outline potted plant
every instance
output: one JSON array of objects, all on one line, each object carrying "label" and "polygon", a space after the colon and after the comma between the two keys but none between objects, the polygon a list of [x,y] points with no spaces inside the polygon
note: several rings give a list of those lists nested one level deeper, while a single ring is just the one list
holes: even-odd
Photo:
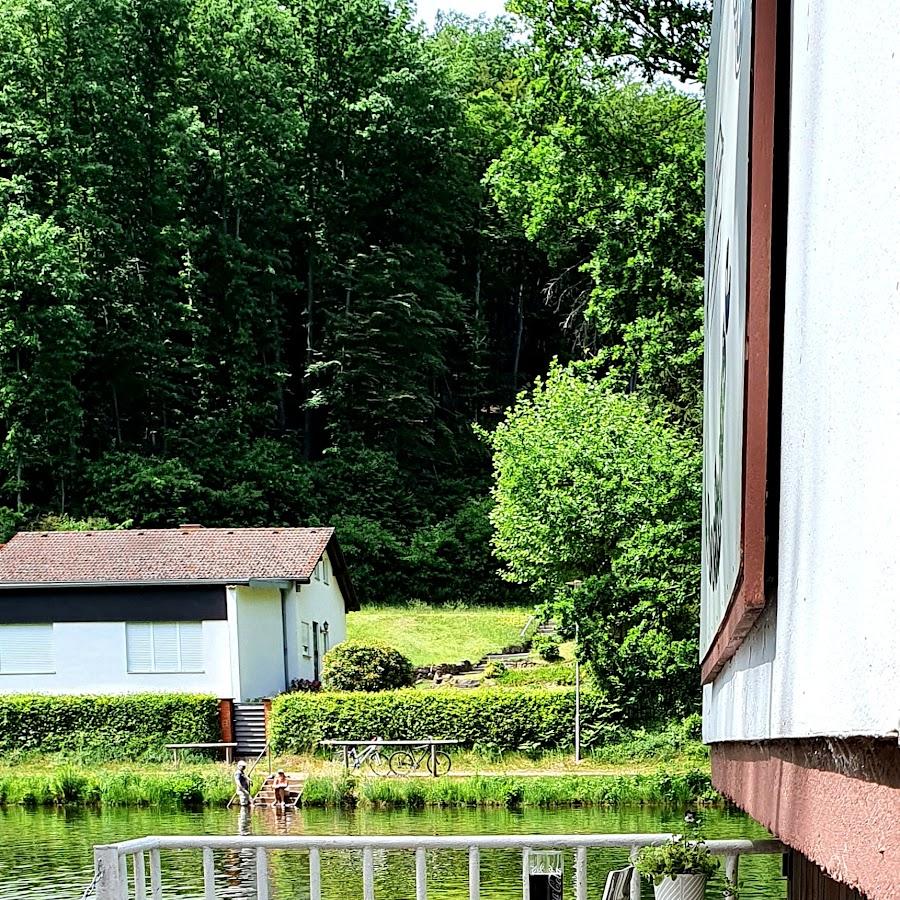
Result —
[{"label": "potted plant", "polygon": [[[707,879],[717,870],[719,862],[710,852],[704,841],[697,834],[693,838],[675,834],[666,844],[642,848],[636,860],[636,868],[641,875],[653,881],[656,900],[703,900]],[[694,821],[693,817],[686,817],[689,824]]]}]

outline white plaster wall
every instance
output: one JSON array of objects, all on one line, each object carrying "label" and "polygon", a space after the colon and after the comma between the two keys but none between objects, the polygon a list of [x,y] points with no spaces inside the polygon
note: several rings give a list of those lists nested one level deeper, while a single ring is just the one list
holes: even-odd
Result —
[{"label": "white plaster wall", "polygon": [[231,679],[227,621],[203,621],[204,673],[188,673],[129,674],[127,670],[125,622],[56,623],[53,627],[55,670],[53,674],[0,675],[0,693],[93,694],[119,694],[141,692],[181,692],[213,694],[220,697],[231,697]]},{"label": "white plaster wall", "polygon": [[762,619],[714,684],[704,689],[706,740],[833,735],[896,735],[900,726],[900,234],[900,32],[896,0],[868,0],[864,4],[815,0],[794,6],[788,248],[786,295],[778,607]]},{"label": "white plaster wall", "polygon": [[236,699],[244,701],[271,696],[285,690],[285,674],[282,629],[281,594],[277,587],[234,587],[234,603],[229,605],[229,618],[234,608],[234,628],[238,650],[238,666]]},{"label": "white plaster wall", "polygon": [[[302,586],[300,610],[305,620],[318,622],[320,626],[325,622],[329,623],[328,648],[333,647],[346,639],[346,621],[345,602],[329,560],[330,584],[311,579],[310,584]],[[324,642],[320,641],[320,658],[324,653]]]},{"label": "white plaster wall", "polygon": [[312,679],[312,665],[311,660],[305,660],[301,652],[299,628],[301,619],[300,610],[300,597],[304,586],[296,585],[286,596],[286,623],[288,647],[288,659],[289,679]]}]

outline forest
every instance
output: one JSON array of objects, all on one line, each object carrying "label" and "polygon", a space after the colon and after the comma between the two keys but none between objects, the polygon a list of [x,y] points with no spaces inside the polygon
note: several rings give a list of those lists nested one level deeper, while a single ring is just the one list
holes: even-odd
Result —
[{"label": "forest", "polygon": [[509,0],[510,16],[491,21],[445,16],[429,31],[400,0],[0,0],[0,526],[5,537],[22,528],[329,524],[336,527],[362,598],[371,602],[548,602],[566,629],[580,618],[584,651],[613,697],[652,713],[694,707],[699,566],[704,156],[703,80],[710,11],[708,0]]}]

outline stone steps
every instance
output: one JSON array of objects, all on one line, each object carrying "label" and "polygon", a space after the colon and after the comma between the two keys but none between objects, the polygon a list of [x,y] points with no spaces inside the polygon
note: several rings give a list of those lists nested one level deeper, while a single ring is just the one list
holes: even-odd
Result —
[{"label": "stone steps", "polygon": [[[286,773],[288,780],[287,805],[296,805],[301,796],[308,776],[304,773]],[[254,805],[272,806],[276,800],[273,785],[274,775],[268,775],[263,785],[253,799]]]}]

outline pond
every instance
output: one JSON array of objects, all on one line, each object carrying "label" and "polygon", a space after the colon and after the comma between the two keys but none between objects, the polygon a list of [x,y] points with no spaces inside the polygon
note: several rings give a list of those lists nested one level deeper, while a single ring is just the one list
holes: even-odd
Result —
[{"label": "pond", "polygon": [[[194,812],[159,809],[50,810],[0,809],[0,900],[79,900],[92,874],[92,845],[152,834],[424,834],[644,833],[682,831],[682,812],[643,807],[618,809],[584,808],[507,810],[503,809],[430,809],[415,811],[330,810],[258,811],[242,816],[238,810],[211,809]],[[782,900],[787,894],[779,856],[742,857],[740,874],[741,900]],[[520,856],[514,851],[485,851],[482,860],[482,899],[509,900],[520,896]],[[429,858],[429,898],[436,900],[466,900],[467,854],[443,850]],[[411,852],[376,855],[376,897],[380,900],[411,900],[414,896],[414,862]],[[217,855],[217,896],[223,900],[254,900],[254,859],[250,850]],[[202,898],[200,853],[182,851],[163,854],[165,900]],[[359,856],[323,853],[323,896],[329,900],[359,900],[362,894]],[[306,856],[285,851],[271,852],[272,900],[307,900]],[[718,809],[704,812],[704,834],[710,838],[768,838],[763,828],[741,813]],[[618,851],[590,851],[589,858],[590,899],[600,898],[606,871],[625,863],[625,854]],[[573,898],[571,856],[565,860],[566,898]],[[719,878],[708,885],[707,898],[721,898],[723,886]],[[652,897],[650,886],[644,886],[644,898]]]}]

